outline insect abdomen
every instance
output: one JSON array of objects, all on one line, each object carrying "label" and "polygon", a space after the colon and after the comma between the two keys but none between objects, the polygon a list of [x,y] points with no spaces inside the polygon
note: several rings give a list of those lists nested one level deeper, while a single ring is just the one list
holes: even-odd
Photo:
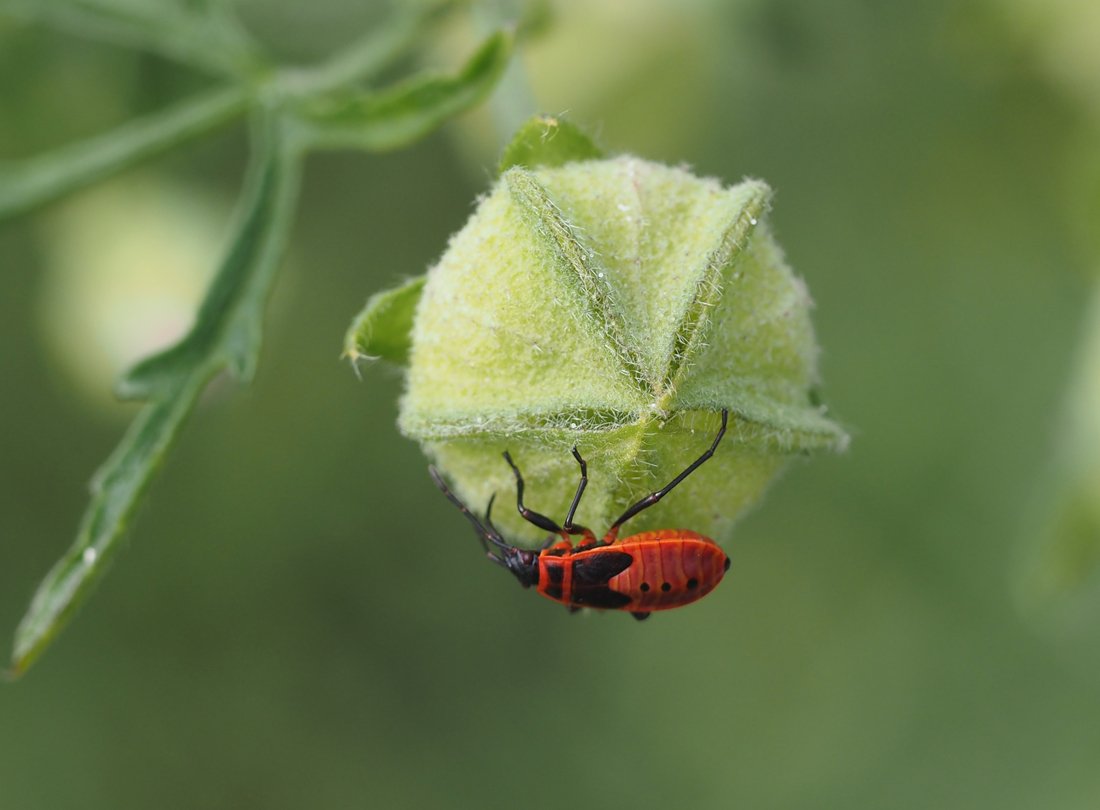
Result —
[{"label": "insect abdomen", "polygon": [[627,537],[617,546],[634,558],[634,563],[606,583],[611,590],[629,597],[631,601],[623,608],[642,613],[678,607],[700,599],[716,587],[729,567],[729,558],[713,541],[699,534],[685,530],[661,530]]},{"label": "insect abdomen", "polygon": [[618,543],[559,556],[544,555],[540,559],[539,594],[572,607],[627,610],[641,614],[685,605],[705,596],[719,583],[729,566],[729,561],[724,552],[710,539],[688,530],[662,530],[631,536]]}]

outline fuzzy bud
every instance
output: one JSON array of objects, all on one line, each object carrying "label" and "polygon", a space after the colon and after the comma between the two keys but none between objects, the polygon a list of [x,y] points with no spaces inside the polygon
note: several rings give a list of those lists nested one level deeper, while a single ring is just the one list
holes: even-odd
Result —
[{"label": "fuzzy bud", "polygon": [[[765,223],[771,190],[756,179],[726,188],[716,181],[630,156],[569,162],[558,144],[540,164],[538,144],[583,137],[553,119],[535,119],[506,154],[501,176],[425,279],[373,298],[348,335],[349,355],[373,354],[391,335],[408,329],[408,377],[399,420],[401,431],[420,442],[472,509],[480,513],[495,492],[501,501],[494,519],[507,536],[532,541],[542,536],[511,509],[516,484],[500,453],[509,450],[527,479],[527,506],[562,522],[580,474],[570,449],[575,445],[588,462],[589,484],[576,519],[601,534],[632,502],[667,483],[709,446],[727,408],[730,428],[716,455],[664,501],[631,521],[624,534],[655,527],[689,528],[719,539],[761,494],[793,454],[845,447],[847,437],[814,400],[818,379],[808,291],[787,266]],[[525,164],[509,162],[508,154],[522,154]],[[595,149],[585,140],[584,158]]]}]

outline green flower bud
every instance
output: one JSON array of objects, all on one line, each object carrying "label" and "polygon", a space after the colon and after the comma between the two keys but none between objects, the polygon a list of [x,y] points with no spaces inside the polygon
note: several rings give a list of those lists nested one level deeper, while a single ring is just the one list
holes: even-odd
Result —
[{"label": "green flower bud", "polygon": [[[848,439],[814,401],[817,349],[809,317],[810,299],[804,284],[790,272],[765,223],[771,190],[754,179],[729,188],[687,172],[629,156],[568,162],[554,138],[576,139],[577,131],[549,118],[528,126],[506,154],[504,172],[425,279],[372,299],[348,336],[351,356],[372,354],[408,325],[417,296],[399,425],[405,434],[419,441],[474,511],[481,511],[495,492],[509,507],[498,506],[494,519],[506,536],[531,541],[542,534],[514,514],[515,480],[500,454],[508,448],[527,479],[526,505],[562,521],[580,475],[570,450],[575,444],[588,463],[590,482],[576,520],[601,534],[632,502],[667,483],[708,447],[727,408],[731,427],[715,455],[664,501],[631,521],[624,534],[655,527],[689,528],[720,539],[743,511],[756,501],[792,455],[819,448],[842,449]],[[532,153],[532,126],[548,147]],[[401,360],[404,348],[385,354]]]}]

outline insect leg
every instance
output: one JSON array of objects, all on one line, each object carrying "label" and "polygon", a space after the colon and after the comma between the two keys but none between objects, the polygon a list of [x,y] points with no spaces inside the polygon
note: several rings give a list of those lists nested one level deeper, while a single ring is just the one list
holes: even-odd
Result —
[{"label": "insect leg", "polygon": [[590,529],[573,523],[573,519],[588,482],[587,471],[587,465],[575,446],[571,449],[573,455],[580,467],[581,475],[576,492],[568,512],[567,517],[562,527],[563,531],[571,535],[578,534],[583,535],[583,540],[578,544],[578,548],[584,548],[597,544],[597,539]]},{"label": "insect leg", "polygon": [[517,508],[521,516],[527,521],[541,529],[558,534],[562,534],[563,528],[548,517],[528,509],[523,505],[523,495],[525,486],[523,478],[518,468],[512,459],[510,453],[506,451],[503,456],[514,472],[517,484]]},{"label": "insect leg", "polygon": [[721,426],[711,446],[704,453],[668,484],[664,487],[644,497],[627,509],[612,525],[608,532],[607,537],[613,539],[617,537],[618,531],[622,524],[642,511],[658,502],[700,466],[712,457],[718,445],[726,432],[728,417],[728,410],[723,408]]}]

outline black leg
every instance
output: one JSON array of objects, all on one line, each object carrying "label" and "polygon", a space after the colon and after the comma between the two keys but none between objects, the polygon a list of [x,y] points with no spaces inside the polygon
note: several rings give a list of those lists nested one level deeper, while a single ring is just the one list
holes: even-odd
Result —
[{"label": "black leg", "polygon": [[628,520],[647,508],[658,502],[701,465],[712,457],[726,430],[728,418],[728,410],[723,409],[721,426],[710,448],[691,464],[665,487],[646,496],[627,509],[612,525],[608,533],[611,537],[617,536],[619,527]]},{"label": "black leg", "polygon": [[562,527],[564,531],[570,534],[590,534],[589,530],[585,527],[578,525],[574,525],[573,519],[579,503],[588,483],[587,470],[587,464],[580,454],[575,445],[571,452],[580,466],[581,476],[574,498],[569,509],[567,517]]},{"label": "black leg", "polygon": [[505,460],[513,470],[517,484],[517,509],[521,516],[530,523],[541,529],[558,534],[562,533],[562,527],[546,516],[528,509],[523,505],[524,481],[518,468],[512,459],[509,452],[505,451],[503,455]]}]

